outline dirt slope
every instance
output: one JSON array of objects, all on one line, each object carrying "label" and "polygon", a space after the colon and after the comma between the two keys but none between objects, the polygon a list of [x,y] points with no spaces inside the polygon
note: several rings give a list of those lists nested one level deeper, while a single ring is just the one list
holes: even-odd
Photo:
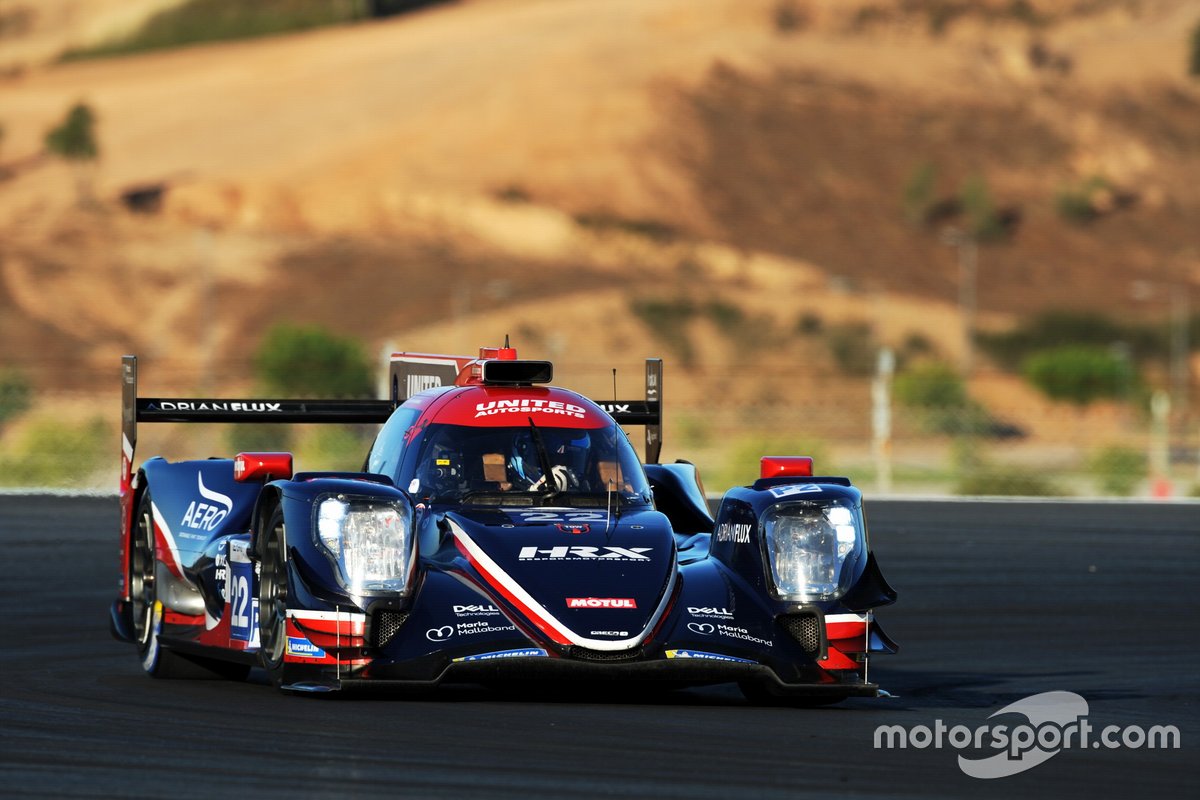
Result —
[{"label": "dirt slope", "polygon": [[[477,313],[500,314],[496,327],[536,331],[542,345],[587,360],[620,343],[637,352],[662,348],[630,314],[631,298],[653,294],[727,297],[750,313],[771,311],[780,348],[805,348],[792,334],[796,319],[808,311],[873,318],[886,339],[926,333],[951,358],[959,345],[954,256],[933,229],[905,224],[899,200],[903,183],[923,159],[938,162],[940,194],[952,197],[969,174],[984,173],[999,204],[1018,208],[1022,222],[1014,237],[985,251],[981,304],[1001,321],[1033,306],[1080,302],[1122,309],[1133,277],[1160,283],[1198,279],[1193,255],[1200,183],[1200,93],[1183,75],[1187,29],[1200,14],[1193,2],[1036,3],[1037,25],[1005,16],[1006,3],[986,4],[954,17],[936,36],[924,7],[913,3],[755,0],[474,0],[383,21],[297,35],[104,61],[34,65],[0,79],[0,120],[7,130],[0,156],[0,360],[32,369],[42,385],[83,386],[109,379],[115,354],[132,348],[162,361],[162,374],[185,384],[246,379],[249,351],[267,324],[290,317],[315,320],[378,345],[389,339],[436,349],[472,349]],[[38,155],[45,130],[80,98],[96,108],[103,156],[94,175],[99,206],[80,211],[70,170]],[[1102,173],[1135,201],[1088,227],[1067,226],[1053,212],[1057,187]],[[158,215],[133,215],[115,201],[122,189],[149,182],[168,187]],[[627,330],[617,337],[571,335],[601,289],[615,299],[606,328]],[[719,336],[700,350],[711,374],[755,355],[721,349]],[[78,40],[85,23],[77,21],[25,44]],[[453,329],[456,348],[436,346]]]}]

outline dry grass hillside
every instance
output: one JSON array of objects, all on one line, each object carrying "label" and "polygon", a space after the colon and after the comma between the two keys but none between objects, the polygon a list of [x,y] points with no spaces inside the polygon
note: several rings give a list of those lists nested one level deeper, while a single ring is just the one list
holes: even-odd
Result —
[{"label": "dry grass hillside", "polygon": [[[820,438],[863,439],[867,402],[862,380],[844,377],[811,326],[868,322],[876,339],[897,346],[920,340],[950,360],[962,349],[956,255],[941,239],[944,228],[973,223],[958,197],[965,183],[981,180],[1003,230],[980,250],[980,324],[1000,328],[1031,309],[1093,307],[1126,317],[1161,318],[1170,294],[1200,283],[1200,81],[1186,76],[1188,35],[1200,16],[1195,0],[1037,0],[1026,3],[920,3],[913,0],[463,0],[388,19],[284,36],[102,60],[56,63],[57,52],[111,38],[173,2],[0,1],[0,364],[24,369],[42,392],[103,390],[113,385],[121,352],[143,355],[145,379],[163,391],[249,386],[251,353],[265,329],[282,320],[316,322],[377,347],[469,352],[510,332],[527,354],[559,358],[563,377],[595,394],[611,392],[610,365],[633,377],[642,354],[667,356],[679,439],[704,448],[755,421],[815,430]],[[101,156],[89,176],[96,199],[79,204],[76,171],[43,153],[43,135],[80,99],[96,109]],[[1060,411],[986,368],[977,385],[1032,430],[1061,431]],[[1087,222],[1063,218],[1059,197],[1096,180]],[[163,191],[161,208],[137,213],[121,202],[123,192],[146,186]],[[1132,423],[1099,409],[1090,413],[1098,437]],[[906,205],[904,191],[922,168],[932,177],[925,196]],[[693,310],[673,323],[659,311],[681,299]]]}]

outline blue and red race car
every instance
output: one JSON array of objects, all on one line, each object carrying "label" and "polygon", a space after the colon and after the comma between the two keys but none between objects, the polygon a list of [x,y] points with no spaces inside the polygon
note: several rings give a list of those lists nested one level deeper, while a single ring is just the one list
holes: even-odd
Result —
[{"label": "blue and red race car", "polygon": [[[398,353],[391,360],[391,398],[383,401],[236,400],[139,398],[135,357],[124,358],[123,439],[119,594],[110,612],[113,635],[136,646],[144,670],[154,677],[244,676],[256,665],[285,691],[320,692],[365,686],[430,687],[440,684],[613,680],[677,687],[736,682],[750,699],[810,704],[878,694],[866,671],[870,654],[896,651],[874,618],[874,609],[896,600],[869,549],[860,493],[845,478],[813,477],[811,458],[764,457],[759,480],[727,491],[713,519],[695,468],[689,463],[660,464],[662,363],[647,360],[645,400],[600,403],[553,385],[551,363],[517,359],[514,348],[483,348],[478,357]],[[152,458],[133,471],[138,422],[382,422],[361,473],[295,472],[289,453],[240,453],[233,458],[175,462]],[[645,426],[646,464],[641,463],[621,425]]]}]

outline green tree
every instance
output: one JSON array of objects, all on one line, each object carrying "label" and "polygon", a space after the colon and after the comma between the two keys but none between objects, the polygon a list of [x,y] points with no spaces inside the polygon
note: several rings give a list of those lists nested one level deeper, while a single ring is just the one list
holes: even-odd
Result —
[{"label": "green tree", "polygon": [[0,370],[0,425],[12,417],[24,412],[30,407],[32,390],[29,380],[21,371],[10,368]]},{"label": "green tree", "polygon": [[966,219],[968,231],[973,238],[980,242],[997,240],[1004,236],[1005,230],[998,214],[986,179],[982,174],[976,173],[967,179],[961,190],[961,200]]},{"label": "green tree", "polygon": [[917,365],[898,374],[894,380],[893,389],[894,395],[899,403],[912,408],[944,410],[966,408],[969,401],[965,383],[959,373],[948,365],[940,362],[931,362]]},{"label": "green tree", "polygon": [[255,366],[259,379],[267,390],[288,396],[328,397],[371,397],[374,392],[371,368],[360,343],[355,339],[337,336],[318,326],[302,326],[280,324],[268,331],[256,353]]},{"label": "green tree", "polygon": [[1106,495],[1130,496],[1138,485],[1148,474],[1147,454],[1143,451],[1119,445],[1109,445],[1095,452],[1089,460],[1088,466],[1095,478],[1101,491]]},{"label": "green tree", "polygon": [[77,195],[81,205],[90,202],[92,195],[92,178],[94,165],[99,156],[99,149],[95,132],[96,117],[91,108],[83,102],[73,105],[61,123],[47,132],[44,141],[48,151],[62,158],[70,164],[75,173]]},{"label": "green tree", "polygon": [[1193,28],[1191,36],[1190,56],[1189,65],[1189,74],[1193,76],[1200,76],[1200,21],[1198,21]]},{"label": "green tree", "polygon": [[1137,374],[1127,359],[1104,348],[1074,345],[1069,345],[1036,353],[1028,358],[1022,367],[1026,379],[1050,398],[1084,406],[1101,399],[1118,399],[1126,397],[1137,382]]},{"label": "green tree", "polygon": [[929,162],[923,162],[914,171],[905,184],[903,192],[903,205],[905,217],[909,223],[916,225],[924,222],[931,206],[934,201],[934,195],[937,173],[935,164]]}]

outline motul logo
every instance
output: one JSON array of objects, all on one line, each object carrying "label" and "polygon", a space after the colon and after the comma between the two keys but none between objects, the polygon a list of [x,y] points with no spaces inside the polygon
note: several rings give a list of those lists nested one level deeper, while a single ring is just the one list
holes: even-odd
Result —
[{"label": "motul logo", "polygon": [[568,608],[596,608],[619,609],[637,609],[636,600],[632,598],[601,598],[589,597],[587,598],[566,598]]},{"label": "motul logo", "polygon": [[649,561],[649,556],[643,554],[650,552],[653,548],[643,547],[626,548],[611,546],[598,547],[592,546],[559,546],[548,548],[540,548],[533,546],[521,547],[519,560],[604,560]]}]

